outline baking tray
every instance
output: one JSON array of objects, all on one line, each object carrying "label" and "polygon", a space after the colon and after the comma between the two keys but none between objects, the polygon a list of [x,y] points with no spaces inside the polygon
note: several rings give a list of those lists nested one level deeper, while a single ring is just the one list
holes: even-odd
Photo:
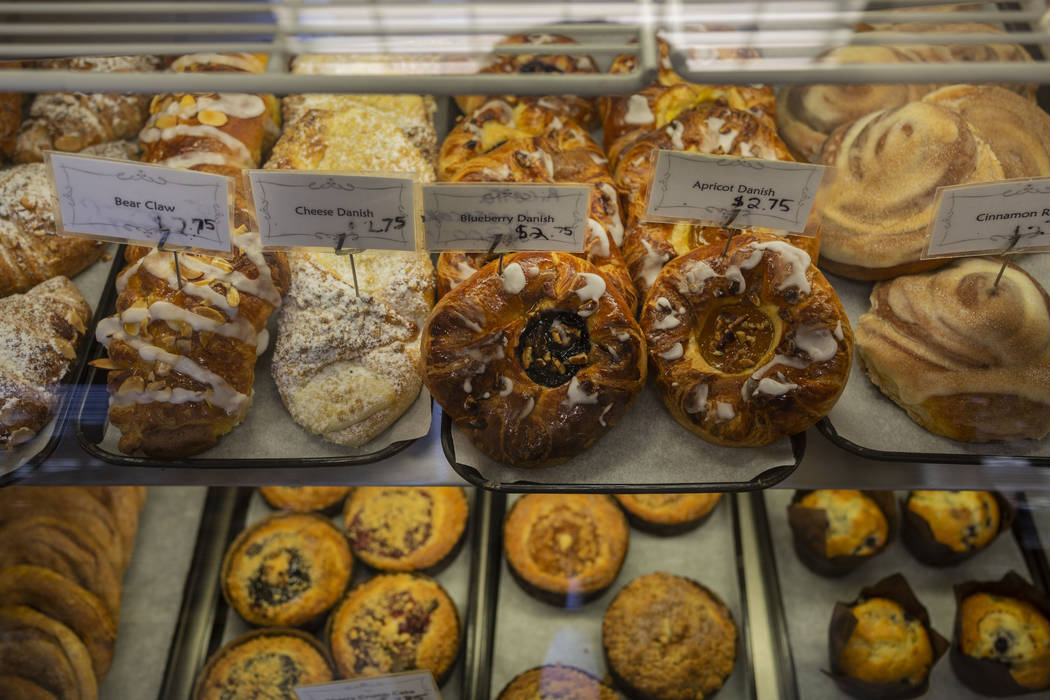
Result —
[{"label": "baking tray", "polygon": [[[255,488],[220,489],[227,494],[221,511],[225,516],[225,525],[208,533],[201,531],[197,544],[201,557],[190,574],[195,586],[189,586],[180,611],[180,632],[169,656],[161,700],[184,700],[190,696],[197,676],[207,659],[225,643],[253,628],[228,606],[221,593],[220,574],[223,555],[235,537],[247,527],[276,511],[268,506]],[[462,545],[450,564],[433,576],[451,596],[459,611],[462,637],[461,652],[448,679],[441,688],[442,695],[449,698],[471,697],[464,690],[470,682],[469,670],[477,665],[470,656],[476,648],[476,642],[471,643],[477,592],[475,551],[484,545],[481,535],[488,529],[479,527],[479,511],[484,510],[480,502],[487,494],[466,489],[470,511]],[[379,573],[356,558],[350,588]],[[341,512],[331,518],[343,532]],[[320,628],[312,632],[322,640]]]},{"label": "baking tray", "polygon": [[[137,467],[177,468],[248,468],[252,469],[286,468],[292,463],[304,467],[341,467],[375,463],[404,450],[418,438],[390,441],[395,431],[413,428],[416,421],[432,420],[432,402],[425,388],[405,414],[373,442],[357,450],[333,444],[308,434],[294,422],[282,403],[271,375],[272,341],[275,337],[278,311],[269,318],[270,346],[256,361],[253,402],[242,422],[220,440],[217,445],[198,456],[176,460],[167,460],[124,454],[116,449],[114,430],[107,420],[109,397],[106,387],[107,371],[88,366],[74,422],[76,435],[81,448],[89,455],[113,465]],[[123,265],[117,264],[111,274],[111,279],[100,305],[107,315],[114,313],[117,294],[114,281]],[[91,350],[85,355],[92,360],[107,356],[105,347],[92,337]],[[122,247],[117,256],[123,261]]]},{"label": "baking tray", "polygon": [[117,261],[118,247],[114,244],[108,244],[105,249],[103,257],[71,279],[92,309],[92,319],[88,324],[88,329],[77,348],[77,358],[64,383],[65,389],[60,395],[53,417],[34,439],[6,453],[0,463],[0,487],[8,485],[23,478],[35,469],[51,455],[64,435],[70,412],[79,394],[89,358],[95,322],[100,308],[106,308],[107,291],[111,288],[120,267]]},{"label": "baking tray", "polygon": [[[743,571],[738,508],[734,494],[726,494],[705,522],[694,531],[663,538],[630,528],[630,543],[623,567],[614,583],[601,597],[574,609],[557,608],[532,598],[514,581],[505,561],[499,562],[494,590],[485,592],[499,602],[491,606],[495,615],[491,657],[488,667],[492,677],[474,700],[493,699],[510,680],[522,672],[542,664],[561,663],[578,667],[599,678],[607,677],[601,639],[602,617],[609,604],[622,588],[637,577],[658,571],[686,576],[710,588],[729,606],[738,629],[738,655],[732,673],[716,696],[721,700],[756,699],[751,645],[749,640],[745,580]],[[493,520],[491,538],[498,547],[497,555],[502,561],[502,518]]]},{"label": "baking tray", "polygon": [[[863,457],[876,460],[958,464],[1024,464],[1036,467],[1050,467],[1050,436],[1039,440],[1028,440],[1003,443],[967,443],[932,434],[910,419],[905,411],[880,392],[861,368],[855,356],[847,386],[832,411],[818,423],[818,429],[833,443],[843,449]],[[850,280],[834,275],[827,275],[843,304],[851,323],[855,326],[859,317],[870,309],[869,297],[874,283]],[[1050,288],[1050,254],[1035,254],[1011,259],[1035,278],[1046,288]]]},{"label": "baking tray", "polygon": [[[898,571],[904,574],[918,598],[928,608],[933,628],[950,640],[956,608],[952,585],[968,580],[997,580],[1011,568],[1042,587],[1047,582],[1046,561],[1022,499],[1018,499],[1018,514],[1010,533],[1003,532],[986,550],[957,565],[946,567],[927,566],[914,559],[898,538],[881,554],[843,577],[829,578],[819,576],[803,566],[795,553],[786,510],[793,494],[791,490],[772,490],[752,495],[758,526],[759,545],[763,561],[776,658],[782,676],[788,679],[782,686],[795,692],[787,697],[817,700],[848,698],[822,670],[828,669],[827,632],[834,603],[853,601],[862,588]],[[976,700],[984,696],[975,693],[956,679],[945,655],[934,667],[930,677],[930,689],[923,697],[932,700]]]},{"label": "baking tray", "polygon": [[[513,493],[575,492],[580,493],[713,492],[749,491],[768,488],[785,479],[797,469],[805,452],[805,433],[785,438],[765,448],[730,448],[709,444],[682,428],[667,411],[651,384],[646,386],[625,417],[590,449],[560,465],[535,469],[514,468],[499,464],[479,454],[443,411],[441,417],[441,438],[443,451],[452,468],[466,481],[483,489]],[[479,466],[464,463],[456,454],[465,447],[472,452]],[[751,459],[750,465],[738,464],[741,458]]]}]

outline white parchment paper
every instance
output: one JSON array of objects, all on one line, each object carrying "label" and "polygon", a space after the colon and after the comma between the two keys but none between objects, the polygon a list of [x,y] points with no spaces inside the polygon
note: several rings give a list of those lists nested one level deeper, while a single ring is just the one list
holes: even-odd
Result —
[{"label": "white parchment paper", "polygon": [[[742,627],[740,582],[737,573],[730,497],[727,493],[701,528],[678,536],[660,537],[646,534],[632,528],[627,557],[617,579],[601,597],[579,608],[570,610],[549,605],[530,597],[510,575],[505,557],[501,567],[494,639],[491,697],[495,698],[505,685],[522,672],[539,665],[559,663],[577,667],[603,679],[607,672],[603,655],[601,629],[604,612],[617,593],[634,578],[659,571],[685,576],[706,586],[721,598],[729,608],[739,631]],[[747,697],[748,656],[742,636],[738,636],[738,655],[733,671],[717,697],[726,699]],[[495,536],[501,537],[503,527],[500,522]]]},{"label": "white parchment paper", "polygon": [[[777,570],[800,697],[807,700],[844,699],[851,697],[840,691],[834,681],[820,672],[830,668],[828,657],[828,628],[836,601],[849,602],[855,600],[861,589],[897,572],[905,576],[920,602],[928,609],[933,628],[950,641],[955,617],[955,604],[952,585],[969,580],[997,580],[1010,569],[1031,580],[1019,548],[1010,531],[1004,532],[983,551],[966,561],[951,567],[931,567],[916,561],[898,539],[885,551],[844,577],[830,578],[819,576],[803,566],[794,552],[791,531],[787,521],[787,511],[793,492],[789,490],[767,490],[764,494],[775,553]],[[922,697],[932,700],[976,700],[985,696],[974,693],[955,678],[947,653],[938,660],[931,674],[929,692]]]}]

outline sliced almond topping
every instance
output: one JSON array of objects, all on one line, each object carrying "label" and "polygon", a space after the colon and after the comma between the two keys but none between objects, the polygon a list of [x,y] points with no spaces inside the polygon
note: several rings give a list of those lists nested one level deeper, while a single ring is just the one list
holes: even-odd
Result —
[{"label": "sliced almond topping", "polygon": [[90,365],[101,370],[112,370],[123,369],[120,365],[116,364],[111,358],[105,357],[107,358],[100,358],[89,362]]},{"label": "sliced almond topping", "polygon": [[159,116],[154,125],[159,128],[164,129],[176,126],[177,122],[177,118],[173,115],[167,114]]},{"label": "sliced almond topping", "polygon": [[156,95],[150,100],[149,110],[151,114],[157,113],[165,98],[165,95]]},{"label": "sliced almond topping", "polygon": [[32,429],[23,426],[12,432],[12,433],[8,441],[9,445],[18,445],[28,441],[36,434]]},{"label": "sliced almond topping", "polygon": [[191,281],[197,280],[203,277],[205,273],[201,270],[195,269],[190,269],[183,267],[182,271],[182,275],[183,279]]},{"label": "sliced almond topping", "polygon": [[58,352],[65,358],[71,360],[76,358],[76,350],[71,343],[64,339],[59,338],[55,340],[53,345]]},{"label": "sliced almond topping", "polygon": [[190,109],[196,106],[196,101],[193,96],[188,94],[184,94],[181,98],[179,104],[182,109]]},{"label": "sliced almond topping", "polygon": [[154,392],[162,390],[167,385],[162,381],[153,381],[146,385],[146,391]]},{"label": "sliced almond topping", "polygon": [[145,388],[145,382],[141,376],[133,375],[127,378],[120,386],[117,392],[118,394],[141,393]]},{"label": "sliced almond topping", "polygon": [[160,377],[164,377],[168,375],[173,367],[171,364],[163,361],[157,361],[155,365],[154,370],[156,376]]},{"label": "sliced almond topping", "polygon": [[207,319],[220,323],[225,323],[225,317],[216,309],[212,307],[200,305],[193,308],[192,312]]},{"label": "sliced almond topping", "polygon": [[227,291],[226,298],[229,304],[233,307],[237,307],[240,302],[240,296],[239,292],[236,288],[231,286],[229,290]]},{"label": "sliced almond topping", "polygon": [[17,405],[8,405],[0,413],[0,422],[8,426],[12,426],[22,421],[27,417],[24,411],[20,410]]},{"label": "sliced almond topping", "polygon": [[213,110],[203,110],[198,112],[197,117],[200,123],[203,124],[216,127],[220,127],[227,123],[228,119],[227,115],[221,111]]},{"label": "sliced almond topping", "polygon": [[212,258],[211,264],[227,273],[231,272],[233,271],[233,267],[230,262],[223,258]]},{"label": "sliced almond topping", "polygon": [[66,316],[67,321],[78,333],[82,334],[86,332],[86,327],[79,314],[71,311]]},{"label": "sliced almond topping", "polygon": [[211,332],[207,331],[201,331],[198,335],[199,342],[202,348],[207,348],[213,339],[215,334]]},{"label": "sliced almond topping", "polygon": [[139,324],[125,323],[123,325],[124,332],[129,335],[137,335],[139,328]]},{"label": "sliced almond topping", "polygon": [[141,298],[137,298],[132,304],[129,308],[147,308],[148,306],[147,302]]}]

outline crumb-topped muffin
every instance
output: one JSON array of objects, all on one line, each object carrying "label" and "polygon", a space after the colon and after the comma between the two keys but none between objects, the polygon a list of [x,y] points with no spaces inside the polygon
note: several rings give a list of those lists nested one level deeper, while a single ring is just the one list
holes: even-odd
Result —
[{"label": "crumb-topped muffin", "polygon": [[221,582],[224,598],[248,623],[265,626],[296,626],[309,623],[325,613],[343,594],[349,582],[352,570],[352,557],[344,536],[332,523],[320,516],[309,514],[277,513],[248,528],[235,539],[224,557]]},{"label": "crumb-topped muffin", "polygon": [[556,664],[532,668],[520,674],[507,684],[498,696],[496,700],[624,700],[622,695],[585,671],[571,666]]},{"label": "crumb-topped muffin", "polygon": [[264,486],[259,488],[259,492],[267,503],[272,507],[278,510],[287,510],[297,512],[322,512],[326,514],[335,514],[338,510],[351,487],[337,486]]},{"label": "crumb-topped muffin", "polygon": [[1001,530],[1003,514],[998,501],[991,491],[944,491],[918,490],[909,492],[903,502],[903,514],[902,539],[916,557],[928,563],[941,564],[953,563],[974,553],[990,544]]},{"label": "crumb-topped muffin", "polygon": [[355,555],[371,567],[386,571],[423,571],[432,573],[451,561],[464,534],[469,510],[464,489],[457,487],[358,487],[347,500],[344,513],[346,534]]},{"label": "crumb-topped muffin", "polygon": [[193,700],[298,700],[293,688],[300,686],[328,682],[334,680],[334,670],[322,646],[311,636],[298,630],[281,628],[269,628],[251,631],[231,641],[212,655],[199,676],[195,685]]},{"label": "crumb-topped muffin", "polygon": [[963,599],[958,609],[957,644],[960,651],[968,657],[991,660],[1008,668],[1009,674],[1018,685],[1029,691],[1050,689],[1050,622],[1036,607],[1024,600],[982,592],[970,595]]},{"label": "crumb-topped muffin", "polygon": [[417,574],[400,573],[379,575],[352,589],[333,611],[328,620],[325,635],[339,674],[347,678],[387,674],[419,669],[429,669],[439,684],[447,678],[459,651],[461,634],[458,612],[454,603],[441,586],[431,578]]},{"label": "crumb-topped muffin", "polygon": [[629,531],[625,517],[612,498],[602,495],[564,494],[550,495],[531,494],[520,497],[513,505],[504,522],[504,548],[512,575],[530,595],[553,605],[578,605],[598,597],[613,583],[623,564],[629,544]]},{"label": "crumb-topped muffin", "polygon": [[667,493],[665,494],[614,494],[615,499],[624,510],[631,525],[640,530],[658,535],[671,535],[683,533],[699,526],[716,507],[721,497],[721,493]]},{"label": "crumb-topped muffin", "polygon": [[667,573],[658,572],[634,579],[617,594],[603,616],[602,639],[606,659],[612,677],[630,696],[654,700],[695,700],[708,697],[720,689],[732,671],[737,653],[737,630],[728,607],[713,593],[695,581]]},{"label": "crumb-topped muffin", "polygon": [[912,686],[922,685],[932,666],[934,656],[930,638],[922,622],[908,615],[900,604],[886,598],[873,598],[859,601],[849,609],[858,622],[838,659],[837,670],[848,676],[870,683],[886,684],[902,682]]}]

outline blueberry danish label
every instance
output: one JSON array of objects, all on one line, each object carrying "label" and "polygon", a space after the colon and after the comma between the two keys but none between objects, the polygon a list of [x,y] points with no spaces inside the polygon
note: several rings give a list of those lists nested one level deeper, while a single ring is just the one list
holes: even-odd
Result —
[{"label": "blueberry danish label", "polygon": [[432,251],[453,250],[475,252],[555,251],[560,252],[584,252],[591,187],[587,185],[561,185],[525,183],[457,184],[423,185],[423,206],[425,214],[426,249]]},{"label": "blueberry danish label", "polygon": [[253,170],[246,172],[252,196],[257,226],[263,246],[268,249],[284,249],[296,247],[348,250],[381,250],[412,251],[417,249],[416,187],[413,176],[392,174],[371,174],[319,171]]},{"label": "blueberry danish label", "polygon": [[233,196],[233,181],[225,176],[123,160],[48,152],[48,166],[56,192],[56,229],[59,234],[174,248],[187,248],[218,252],[231,251],[230,208]]},{"label": "blueberry danish label", "polygon": [[834,170],[822,165],[660,150],[653,166],[646,213],[647,220],[672,222],[685,219],[728,228],[766,228],[797,235],[817,235],[816,205],[824,177]]},{"label": "blueberry danish label", "polygon": [[352,679],[295,688],[294,691],[299,700],[442,700],[430,670],[423,670],[373,677]]},{"label": "blueberry danish label", "polygon": [[934,203],[935,214],[928,228],[929,239],[922,259],[1008,253],[1050,251],[1050,178],[1023,179],[939,188]]}]

